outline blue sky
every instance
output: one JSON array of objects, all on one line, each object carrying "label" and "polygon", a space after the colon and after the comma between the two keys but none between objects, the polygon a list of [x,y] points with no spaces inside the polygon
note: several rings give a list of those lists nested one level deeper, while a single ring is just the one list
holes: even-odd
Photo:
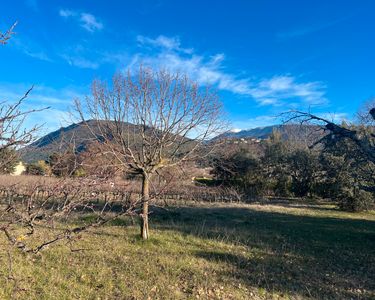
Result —
[{"label": "blue sky", "polygon": [[46,123],[45,132],[66,124],[66,113],[74,97],[83,97],[88,94],[91,81],[96,78],[107,80],[116,72],[134,68],[140,63],[156,68],[161,67],[185,73],[202,85],[214,85],[218,89],[233,128],[244,129],[278,123],[274,116],[290,109],[310,110],[315,113],[338,120],[345,118],[350,119],[363,101],[375,96],[375,1],[369,0],[324,0],[290,0],[174,1],[170,0],[138,1],[77,1],[18,0],[2,2],[0,15],[0,30],[4,30],[17,20],[16,33],[7,45],[0,47],[0,99],[12,101],[17,99],[32,84],[36,84],[28,102],[29,107],[51,106],[50,110],[35,115],[29,122]]}]

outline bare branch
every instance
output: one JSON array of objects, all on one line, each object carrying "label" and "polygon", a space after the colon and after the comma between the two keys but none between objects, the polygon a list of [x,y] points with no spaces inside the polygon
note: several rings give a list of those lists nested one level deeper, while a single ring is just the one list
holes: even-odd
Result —
[{"label": "bare branch", "polygon": [[[309,122],[318,122],[323,130],[329,133],[311,146],[314,146],[329,139],[335,139],[339,138],[351,140],[358,148],[367,159],[373,163],[375,163],[375,150],[374,141],[375,135],[372,131],[368,133],[364,133],[360,132],[359,128],[347,128],[336,124],[324,118],[317,116],[313,114],[299,111],[292,111],[287,113],[288,117],[287,122],[295,121],[299,121],[301,124]],[[372,108],[369,113],[373,115],[375,110]]]},{"label": "bare branch", "polygon": [[0,44],[6,44],[11,37],[14,33],[14,28],[16,27],[17,23],[16,21],[7,31],[3,32],[0,31]]}]

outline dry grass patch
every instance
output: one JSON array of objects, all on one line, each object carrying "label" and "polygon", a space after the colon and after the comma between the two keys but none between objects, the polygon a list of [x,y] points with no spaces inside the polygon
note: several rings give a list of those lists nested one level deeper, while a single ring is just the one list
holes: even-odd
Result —
[{"label": "dry grass patch", "polygon": [[[122,219],[102,228],[93,229],[74,242],[71,248],[84,250],[71,252],[69,245],[62,243],[47,250],[38,255],[24,254],[11,250],[12,261],[10,273],[7,241],[0,234],[0,299],[306,299],[372,299],[375,295],[374,277],[375,253],[375,219],[373,213],[353,214],[343,213],[329,207],[299,207],[283,205],[215,205],[204,204],[194,207],[172,208],[167,211],[154,208],[151,216],[152,238],[145,242],[138,238],[139,228],[128,219]],[[88,219],[78,216],[77,223]]]}]

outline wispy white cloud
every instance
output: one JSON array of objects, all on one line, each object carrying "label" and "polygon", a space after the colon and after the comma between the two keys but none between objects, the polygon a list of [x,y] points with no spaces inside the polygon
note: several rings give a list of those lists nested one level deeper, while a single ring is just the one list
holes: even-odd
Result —
[{"label": "wispy white cloud", "polygon": [[62,54],[64,55],[61,55],[64,60],[67,61],[69,65],[81,68],[90,69],[96,69],[101,65],[97,62],[95,62],[85,58],[81,56],[70,56],[66,54]]},{"label": "wispy white cloud", "polygon": [[129,65],[130,69],[137,67],[140,63],[157,68],[165,68],[173,72],[177,72],[187,74],[192,79],[203,85],[217,85],[219,89],[230,91],[234,93],[246,95],[246,94],[250,93],[250,82],[246,79],[238,79],[233,75],[223,71],[221,63],[223,59],[223,55],[220,55],[220,60],[217,55],[206,59],[204,56],[194,54],[186,56],[183,56],[178,53],[161,51],[153,55],[151,55],[140,53],[134,55]]},{"label": "wispy white cloud", "polygon": [[332,20],[326,22],[322,22],[306,26],[302,26],[299,28],[292,29],[288,31],[285,31],[277,33],[277,38],[283,40],[283,39],[287,39],[299,37],[314,33],[329,28],[349,19],[352,16],[347,16],[345,17],[344,17]]},{"label": "wispy white cloud", "polygon": [[27,6],[29,6],[32,10],[37,11],[39,10],[39,8],[37,0],[26,0],[25,2]]},{"label": "wispy white cloud", "polygon": [[16,49],[20,51],[24,54],[30,57],[35,58],[39,60],[50,62],[52,62],[53,61],[41,46],[37,43],[35,41],[16,38],[14,38],[12,44]]},{"label": "wispy white cloud", "polygon": [[58,55],[66,62],[71,66],[86,69],[92,69],[94,70],[100,67],[104,60],[103,55],[95,50],[91,49],[91,48],[84,44],[75,44],[77,45],[65,47],[61,49],[61,53]]},{"label": "wispy white cloud", "polygon": [[[199,54],[192,48],[187,48],[183,46],[179,37],[169,37],[162,35],[152,38],[138,34],[136,38],[139,48],[125,51],[96,51],[95,54],[87,50],[87,47],[77,46],[67,50],[61,55],[69,64],[80,68],[97,69],[103,64],[109,63],[114,65],[135,70],[141,64],[158,69],[166,68],[170,71],[186,74],[193,80],[202,85],[209,85],[214,86],[221,90],[252,99],[262,106],[286,106],[291,109],[301,104],[308,107],[327,104],[328,101],[325,96],[326,87],[323,83],[315,81],[303,81],[298,77],[288,74],[277,75],[269,78],[258,78],[242,77],[228,71],[225,65],[226,61],[225,55],[221,53],[210,56]],[[61,14],[65,16],[74,15],[74,12],[62,10]],[[95,60],[90,59],[94,56]]]},{"label": "wispy white cloud", "polygon": [[312,106],[327,104],[328,101],[325,96],[325,85],[320,82],[309,82],[305,83],[297,82],[296,78],[290,75],[282,75],[280,76],[275,76],[269,79],[264,79],[260,81],[256,87],[252,89],[252,95],[260,104],[265,105],[271,104],[276,106],[281,105],[287,100],[299,99],[305,104]]},{"label": "wispy white cloud", "polygon": [[81,26],[87,30],[88,31],[92,32],[103,29],[103,23],[102,23],[96,19],[94,15],[87,13],[81,13],[80,19],[81,23]]},{"label": "wispy white cloud", "polygon": [[[57,107],[61,106],[65,107],[71,104],[74,98],[82,98],[84,95],[81,88],[69,86],[61,89],[55,89],[41,84],[39,85],[35,85],[33,89],[24,103],[31,106],[43,106],[41,107],[52,106]],[[32,84],[14,84],[1,82],[0,87],[0,101],[12,102],[16,101],[22,97],[26,91],[32,87]]]},{"label": "wispy white cloud", "polygon": [[224,91],[228,91],[238,95],[250,97],[256,101],[261,105],[281,106],[287,104],[293,106],[293,102],[306,104],[310,106],[327,104],[327,100],[325,96],[325,85],[320,82],[302,82],[297,78],[291,75],[280,75],[269,78],[259,79],[253,79],[240,77],[228,71],[225,67],[225,55],[221,53],[209,57],[197,54],[192,49],[189,53],[181,45],[180,39],[176,37],[169,38],[164,36],[160,36],[154,39],[138,35],[137,40],[140,44],[142,51],[142,46],[154,47],[151,53],[141,51],[135,54],[128,67],[133,68],[141,63],[158,68],[165,68],[173,72],[179,72],[188,74],[190,78],[198,82],[203,85],[213,85]]},{"label": "wispy white cloud", "polygon": [[[33,89],[24,103],[22,107],[26,110],[31,109],[40,109],[48,107],[50,108],[39,112],[31,114],[26,120],[24,124],[25,128],[30,128],[36,125],[41,125],[45,124],[39,134],[42,135],[59,128],[62,126],[66,126],[72,123],[72,119],[68,109],[73,103],[73,99],[77,98],[84,99],[83,87],[69,86],[63,88],[57,89],[42,85],[35,85]],[[21,98],[24,94],[32,85],[30,84],[18,84],[2,82],[0,85],[0,102],[5,101],[8,103],[13,103]]]},{"label": "wispy white cloud", "polygon": [[52,62],[52,60],[46,53],[41,51],[42,52],[34,52],[27,49],[24,49],[24,53],[29,56],[43,61]]},{"label": "wispy white cloud", "polygon": [[[287,73],[267,78],[244,77],[229,71],[226,67],[226,57],[222,52],[211,56],[199,54],[194,50],[183,46],[179,37],[169,37],[161,35],[154,38],[138,35],[136,39],[139,48],[122,51],[103,51],[97,50],[93,51],[79,45],[65,50],[61,57],[71,65],[81,68],[96,69],[107,63],[123,68],[137,69],[140,64],[159,69],[167,69],[172,72],[186,74],[193,80],[202,85],[209,85],[214,86],[223,91],[227,91],[237,95],[255,100],[260,105],[293,108],[302,104],[306,107],[326,105],[328,101],[325,95],[326,87],[322,82],[314,81],[304,81],[300,78]],[[63,10],[59,13],[64,16],[76,15],[74,11]]]},{"label": "wispy white cloud", "polygon": [[172,51],[183,52],[189,54],[193,53],[194,50],[191,48],[182,48],[181,45],[180,39],[177,37],[167,37],[163,35],[160,35],[154,39],[152,38],[141,35],[137,35],[137,42],[141,45],[148,45],[150,46],[163,48]]},{"label": "wispy white cloud", "polygon": [[327,120],[332,122],[339,123],[343,121],[350,121],[347,113],[343,113],[339,112],[341,113],[317,113],[316,115]]},{"label": "wispy white cloud", "polygon": [[104,26],[102,22],[98,20],[95,16],[89,13],[85,12],[81,12],[65,9],[60,9],[59,11],[59,15],[64,18],[71,18],[75,19],[79,23],[81,27],[90,32],[93,32],[102,30]]},{"label": "wispy white cloud", "polygon": [[62,17],[68,18],[69,17],[79,17],[79,13],[78,12],[66,9],[60,9],[59,11],[59,15]]}]

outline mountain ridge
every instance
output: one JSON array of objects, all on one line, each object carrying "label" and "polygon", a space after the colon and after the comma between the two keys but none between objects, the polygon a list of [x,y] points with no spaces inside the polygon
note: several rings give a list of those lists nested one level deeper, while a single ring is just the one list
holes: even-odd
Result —
[{"label": "mountain ridge", "polygon": [[[76,151],[80,152],[85,150],[87,145],[91,142],[96,140],[100,140],[101,135],[98,133],[94,133],[98,136],[95,139],[95,137],[86,124],[91,124],[90,128],[95,128],[95,122],[108,122],[106,121],[89,120],[87,121],[78,123],[74,123],[70,125],[48,133],[31,144],[19,150],[21,160],[27,163],[31,163],[40,160],[47,160],[52,153],[61,152],[67,149],[68,145],[74,143]],[[278,130],[284,139],[289,139],[299,134],[306,136],[317,128],[310,125],[284,125],[279,124],[254,128],[237,132],[227,132],[219,135],[210,140],[211,143],[223,139],[266,139],[271,135],[274,130]],[[123,123],[134,132],[139,131],[139,126],[129,123]]]},{"label": "mountain ridge", "polygon": [[273,131],[281,128],[284,125],[270,125],[268,126],[257,127],[250,129],[246,129],[239,131],[233,132],[235,131],[230,131],[214,137],[214,139],[229,138],[253,138],[264,139],[268,138]]}]

